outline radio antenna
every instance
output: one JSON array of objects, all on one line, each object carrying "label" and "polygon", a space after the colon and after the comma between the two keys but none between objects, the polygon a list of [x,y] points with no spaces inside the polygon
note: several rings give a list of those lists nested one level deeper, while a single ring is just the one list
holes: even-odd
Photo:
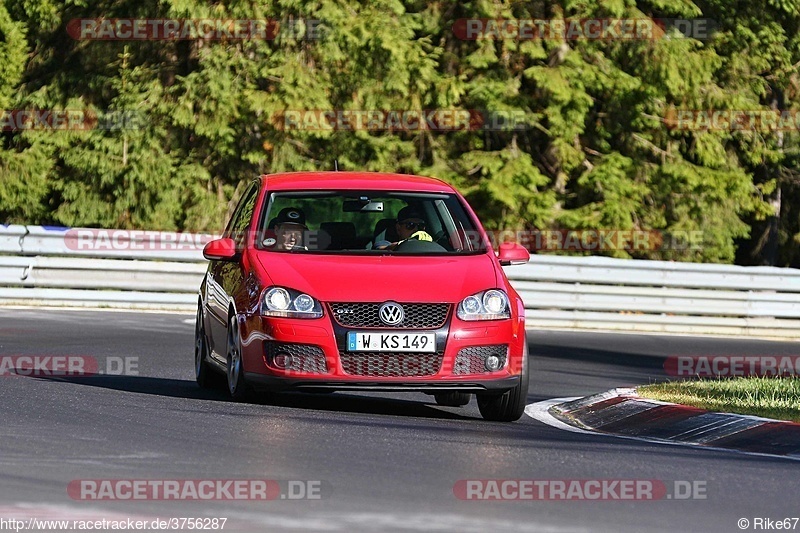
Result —
[{"label": "radio antenna", "polygon": [[335,159],[334,162],[335,171],[339,172],[337,171],[339,170],[338,168],[338,160]]}]

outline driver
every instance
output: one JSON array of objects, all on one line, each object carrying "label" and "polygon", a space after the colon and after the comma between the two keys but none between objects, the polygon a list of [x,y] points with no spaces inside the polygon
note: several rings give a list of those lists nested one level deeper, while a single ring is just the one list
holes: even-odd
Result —
[{"label": "driver", "polygon": [[407,240],[412,240],[433,241],[431,235],[426,232],[426,224],[419,210],[412,206],[406,206],[399,211],[395,225],[396,232],[400,239],[396,242],[392,243],[387,240],[378,240],[375,244],[375,249],[383,249],[394,250],[403,242]]}]

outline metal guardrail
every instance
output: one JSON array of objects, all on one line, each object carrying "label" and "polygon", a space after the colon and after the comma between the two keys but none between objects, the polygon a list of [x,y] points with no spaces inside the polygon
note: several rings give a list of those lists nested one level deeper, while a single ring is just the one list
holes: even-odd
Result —
[{"label": "metal guardrail", "polygon": [[800,270],[771,267],[746,267],[726,265],[627,260],[598,257],[574,257],[535,255],[527,265],[508,267],[507,274],[525,302],[527,326],[541,328],[594,329],[636,332],[650,332],[771,337],[800,339]]},{"label": "metal guardrail", "polygon": [[0,226],[0,304],[13,304],[84,307],[96,307],[192,311],[196,305],[198,289],[207,265],[202,255],[202,245],[212,239],[213,235],[95,229],[50,228],[38,226]]},{"label": "metal guardrail", "polygon": [[[610,259],[603,257],[577,257],[534,255],[527,265],[507,267],[506,272],[525,303],[529,328],[578,329],[771,337],[800,339],[800,270],[778,268]],[[193,311],[206,264],[202,256],[202,244],[211,239],[211,235],[15,226],[0,226],[0,304],[159,309]]]}]

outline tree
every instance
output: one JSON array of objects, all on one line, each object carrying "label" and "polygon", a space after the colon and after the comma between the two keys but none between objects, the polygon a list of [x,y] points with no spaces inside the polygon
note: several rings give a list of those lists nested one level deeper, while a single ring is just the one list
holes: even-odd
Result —
[{"label": "tree", "polygon": [[[715,0],[676,3],[663,0],[563,0],[559,2],[377,0],[368,4],[351,0],[263,0],[209,4],[195,0],[101,0],[90,5],[82,0],[6,0],[0,15],[0,101],[16,109],[73,109],[105,120],[106,127],[65,131],[8,131],[0,145],[0,220],[10,222],[218,231],[244,183],[257,174],[282,171],[342,168],[429,174],[453,183],[466,194],[487,227],[494,229],[591,229],[651,231],[667,237],[645,250],[611,249],[601,253],[623,257],[723,262],[799,262],[797,132],[739,131],[676,127],[675,114],[685,110],[796,110],[797,104],[798,9],[793,0],[768,0],[747,4]],[[102,41],[74,39],[66,30],[73,19],[96,17],[241,20],[272,20],[278,34],[251,39],[201,37],[185,40]],[[566,39],[556,34],[521,40],[487,35],[467,40],[458,31],[466,19],[592,19],[649,21],[653,39]],[[444,110],[472,118],[469,127],[452,131],[411,128],[352,129],[331,127],[322,112],[419,111]],[[707,40],[655,25],[659,18],[714,18],[719,30]],[[669,247],[671,236],[702,232],[701,247]],[[305,117],[299,127],[289,117]]]}]

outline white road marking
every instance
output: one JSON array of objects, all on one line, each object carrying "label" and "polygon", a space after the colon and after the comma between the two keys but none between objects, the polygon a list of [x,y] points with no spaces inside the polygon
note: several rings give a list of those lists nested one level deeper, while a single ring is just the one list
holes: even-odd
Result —
[{"label": "white road marking", "polygon": [[580,397],[571,397],[567,398],[556,398],[528,405],[525,409],[525,414],[538,421],[556,428],[578,433],[591,434],[597,434],[597,433],[571,426],[553,417],[549,412],[549,408],[554,405],[578,399]]},{"label": "white road marking", "polygon": [[88,506],[84,504],[73,506],[69,505],[27,502],[17,502],[12,504],[0,505],[0,516],[7,520],[12,519],[26,522],[31,519],[44,520],[96,521],[104,519],[108,521],[125,521],[129,519],[136,521],[152,521],[156,516],[130,513],[122,513],[118,511],[101,509],[101,508]]},{"label": "white road marking", "polygon": [[379,513],[362,512],[340,513],[335,514],[323,513],[304,516],[300,515],[281,515],[273,513],[255,513],[230,509],[229,513],[232,522],[238,518],[260,525],[269,530],[328,531],[416,531],[423,532],[456,531],[463,533],[482,533],[495,530],[512,530],[516,532],[545,532],[560,533],[589,531],[588,529],[572,527],[527,520],[525,522],[499,519],[483,519],[471,516],[441,513],[404,513],[398,514],[389,512]]}]

